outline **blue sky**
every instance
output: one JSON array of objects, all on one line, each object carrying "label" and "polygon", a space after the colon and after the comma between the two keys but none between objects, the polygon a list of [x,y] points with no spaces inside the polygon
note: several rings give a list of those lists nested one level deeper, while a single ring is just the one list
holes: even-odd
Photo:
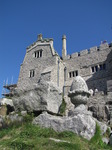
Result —
[{"label": "blue sky", "polygon": [[100,45],[101,41],[107,40],[109,44],[112,40],[112,0],[0,0],[0,98],[2,90],[3,81],[8,79],[8,83],[10,84],[13,75],[13,83],[17,83],[18,78],[20,69],[20,65],[23,61],[26,51],[26,47],[33,43],[33,42],[37,40],[37,34],[42,33],[45,38],[54,38],[54,47],[57,52],[61,55],[62,43],[62,36],[64,33],[67,37],[67,48],[68,54],[85,49],[89,49],[91,47]]}]

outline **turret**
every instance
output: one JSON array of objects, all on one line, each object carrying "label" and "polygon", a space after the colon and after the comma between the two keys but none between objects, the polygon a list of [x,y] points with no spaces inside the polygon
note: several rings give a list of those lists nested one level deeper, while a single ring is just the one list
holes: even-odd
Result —
[{"label": "turret", "polygon": [[65,59],[67,55],[66,44],[66,35],[63,35],[62,38],[62,58]]}]

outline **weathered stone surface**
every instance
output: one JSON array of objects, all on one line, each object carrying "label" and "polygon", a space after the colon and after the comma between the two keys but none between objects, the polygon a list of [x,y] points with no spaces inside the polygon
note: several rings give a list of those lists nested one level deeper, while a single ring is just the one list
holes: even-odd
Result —
[{"label": "weathered stone surface", "polygon": [[109,140],[109,143],[112,147],[112,134],[111,132]]},{"label": "weathered stone surface", "polygon": [[75,105],[72,104],[69,97],[67,96],[65,96],[64,99],[66,104],[65,115],[66,116],[68,116],[69,112],[73,110],[74,110],[75,106]]},{"label": "weathered stone surface", "polygon": [[107,98],[108,95],[104,95],[104,94],[100,92],[90,97],[87,106],[88,104],[88,108],[92,113],[93,111],[93,118],[94,116],[97,120],[102,121],[107,123],[109,121],[110,117],[110,111],[109,104],[106,104]]},{"label": "weathered stone surface", "polygon": [[6,116],[7,114],[7,107],[4,105],[0,107],[0,115],[2,116]]},{"label": "weathered stone surface", "polygon": [[62,140],[53,138],[49,138],[49,139],[58,143],[58,142],[65,143],[71,143],[68,141]]},{"label": "weathered stone surface", "polygon": [[83,104],[80,105],[73,110],[73,109],[69,111],[68,116],[71,116],[72,117],[79,114],[83,114],[92,116],[92,112],[87,110],[87,107]]},{"label": "weathered stone surface", "polygon": [[73,81],[71,87],[70,91],[87,91],[88,93],[88,88],[86,83],[84,79],[80,76],[76,76]]},{"label": "weathered stone surface", "polygon": [[105,144],[108,144],[109,143],[109,139],[105,137],[103,137],[102,140]]},{"label": "weathered stone surface", "polygon": [[89,96],[90,96],[90,92],[88,90],[87,84],[86,83],[82,77],[80,76],[76,76],[78,77],[75,77],[73,81],[69,92],[68,95],[70,98],[72,103],[77,106],[78,105],[82,104],[86,104]]},{"label": "weathered stone surface", "polygon": [[55,116],[51,115],[46,112],[44,112],[44,113],[40,115],[33,120],[33,124],[38,124],[43,127],[52,128],[56,131],[60,132],[65,131],[71,131],[79,135],[80,135],[89,140],[91,139],[95,132],[96,123],[93,118],[89,115],[83,114],[77,114],[76,116],[70,117],[63,117]]},{"label": "weathered stone surface", "polygon": [[1,105],[8,105],[12,107],[13,107],[13,101],[11,99],[7,98],[2,98],[1,101]]},{"label": "weathered stone surface", "polygon": [[2,117],[0,114],[0,128],[2,128],[4,123],[3,115]]},{"label": "weathered stone surface", "polygon": [[27,111],[21,111],[21,115],[24,116],[28,115],[27,114]]},{"label": "weathered stone surface", "polygon": [[15,114],[12,114],[5,116],[0,115],[0,129],[7,127],[10,125],[12,125],[14,122],[14,124],[17,123],[22,123],[23,121],[23,117],[18,115],[19,114],[13,113]]},{"label": "weathered stone surface", "polygon": [[10,122],[14,123],[15,122],[22,122],[23,121],[23,117],[18,115],[19,114],[15,114],[11,115],[11,114],[6,117],[6,118],[10,120]]},{"label": "weathered stone surface", "polygon": [[61,105],[62,101],[62,97],[61,92],[59,88],[53,85],[54,84],[50,82],[46,82],[43,80],[41,80],[37,85],[36,84],[34,89],[21,93],[20,91],[16,97],[13,97],[14,101],[15,110],[18,111],[24,111],[24,110],[29,112],[40,111],[45,111],[45,110],[50,112],[53,113],[58,113],[60,105]]},{"label": "weathered stone surface", "polygon": [[100,127],[102,135],[106,132],[109,127],[110,131],[111,131],[110,127],[107,126],[106,124],[95,119],[93,120],[97,120],[96,121]]}]

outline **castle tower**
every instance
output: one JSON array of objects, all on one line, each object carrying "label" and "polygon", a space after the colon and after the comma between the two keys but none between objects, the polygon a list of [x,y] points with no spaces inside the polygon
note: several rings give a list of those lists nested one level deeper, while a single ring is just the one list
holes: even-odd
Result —
[{"label": "castle tower", "polygon": [[66,44],[66,35],[63,35],[62,38],[62,58],[65,59],[67,55]]}]

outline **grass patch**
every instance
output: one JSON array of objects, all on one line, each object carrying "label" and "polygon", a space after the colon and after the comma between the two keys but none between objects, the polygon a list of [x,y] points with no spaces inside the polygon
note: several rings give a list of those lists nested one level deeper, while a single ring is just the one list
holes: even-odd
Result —
[{"label": "grass patch", "polygon": [[[103,143],[102,138],[100,126],[96,123],[96,130],[95,135],[91,138],[90,142],[91,148],[91,150],[95,150],[104,149],[102,150],[107,149],[109,150],[109,146]],[[111,149],[112,149],[112,148],[111,147]]]},{"label": "grass patch", "polygon": [[[105,145],[102,141],[101,133],[100,129],[98,125],[96,127],[96,132],[93,138],[89,141],[71,132],[66,131],[59,133],[58,133],[51,129],[44,128],[38,127],[40,126],[33,125],[29,122],[28,122],[18,126],[13,126],[6,129],[1,130],[0,133],[0,150],[4,149],[9,150],[58,150],[56,149],[61,150],[105,150],[103,149],[111,150],[112,148],[112,147]],[[54,138],[66,141],[68,142],[57,142],[50,140],[50,138]]]}]

